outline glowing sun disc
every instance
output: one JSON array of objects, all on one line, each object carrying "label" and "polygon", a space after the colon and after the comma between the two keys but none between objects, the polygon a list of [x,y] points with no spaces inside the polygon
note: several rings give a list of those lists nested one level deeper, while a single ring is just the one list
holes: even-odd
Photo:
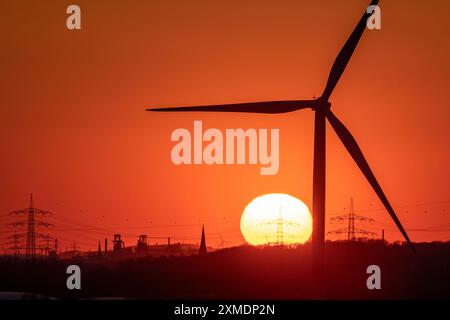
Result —
[{"label": "glowing sun disc", "polygon": [[248,243],[253,245],[274,244],[303,244],[309,239],[312,233],[312,218],[309,209],[303,202],[296,198],[287,194],[275,193],[260,196],[252,200],[245,208],[241,217],[240,226],[241,232]]}]

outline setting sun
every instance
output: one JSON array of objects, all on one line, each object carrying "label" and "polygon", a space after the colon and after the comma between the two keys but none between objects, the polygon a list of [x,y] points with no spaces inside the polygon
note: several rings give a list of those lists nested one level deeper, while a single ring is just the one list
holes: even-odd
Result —
[{"label": "setting sun", "polygon": [[240,227],[243,235],[247,242],[253,245],[272,244],[301,244],[306,242],[312,234],[312,218],[309,209],[303,202],[296,198],[286,194],[273,193],[260,196],[252,200],[245,208],[241,218]]}]

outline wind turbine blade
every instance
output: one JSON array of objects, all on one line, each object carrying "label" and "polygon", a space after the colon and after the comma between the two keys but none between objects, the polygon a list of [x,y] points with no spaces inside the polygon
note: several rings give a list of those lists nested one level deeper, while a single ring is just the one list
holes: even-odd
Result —
[{"label": "wind turbine blade", "polygon": [[[328,81],[322,96],[327,102],[328,100],[345,69],[360,39],[363,33],[366,28],[366,23],[371,14],[368,14],[366,10],[361,19],[352,33],[339,53],[335,60],[329,75]],[[377,5],[380,0],[373,0],[370,5]]]},{"label": "wind turbine blade", "polygon": [[378,196],[393,220],[413,251],[415,253],[415,249],[388,200],[375,177],[356,141],[349,131],[337,117],[328,109],[326,116],[328,120],[350,154]]},{"label": "wind turbine blade", "polygon": [[167,108],[159,108],[147,109],[147,111],[168,112],[229,112],[252,113],[272,114],[285,113],[307,108],[311,108],[317,106],[316,100],[291,100],[287,101],[279,101],[257,102],[230,104],[214,105],[194,106],[190,106]]}]

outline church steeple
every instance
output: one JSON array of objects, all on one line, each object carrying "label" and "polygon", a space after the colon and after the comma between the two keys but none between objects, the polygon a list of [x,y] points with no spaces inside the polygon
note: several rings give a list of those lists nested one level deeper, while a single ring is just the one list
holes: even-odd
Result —
[{"label": "church steeple", "polygon": [[202,227],[202,233],[200,246],[199,250],[199,254],[202,255],[207,253],[206,240],[205,241],[204,225]]}]

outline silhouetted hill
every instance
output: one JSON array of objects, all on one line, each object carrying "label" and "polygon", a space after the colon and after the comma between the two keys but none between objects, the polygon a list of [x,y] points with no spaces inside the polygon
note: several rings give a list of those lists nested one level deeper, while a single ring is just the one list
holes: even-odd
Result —
[{"label": "silhouetted hill", "polygon": [[[44,260],[33,265],[4,258],[0,259],[0,291],[15,291],[36,293],[61,298],[125,297],[130,298],[162,299],[193,298],[228,299],[303,299],[319,298],[342,299],[373,299],[450,298],[450,242],[442,243],[425,243],[417,244],[417,254],[413,254],[407,245],[384,245],[379,242],[327,242],[326,247],[326,274],[324,279],[325,291],[318,296],[316,285],[311,275],[311,252],[309,244],[293,248],[283,247],[255,247],[247,246],[225,249],[203,255],[194,255],[182,257],[134,258],[120,261],[104,258],[78,259],[66,261],[54,261]],[[67,290],[66,285],[66,267],[71,264],[80,265],[82,272],[82,290]],[[374,264],[381,267],[381,290],[368,290],[366,286],[367,267]]]}]

